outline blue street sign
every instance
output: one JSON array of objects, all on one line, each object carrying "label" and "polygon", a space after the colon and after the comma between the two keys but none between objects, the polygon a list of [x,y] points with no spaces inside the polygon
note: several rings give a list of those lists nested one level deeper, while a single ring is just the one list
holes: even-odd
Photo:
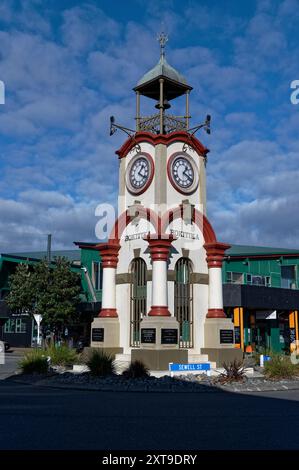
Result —
[{"label": "blue street sign", "polygon": [[264,362],[267,361],[271,360],[271,357],[266,355],[263,356]]},{"label": "blue street sign", "polygon": [[172,372],[178,372],[197,371],[210,371],[211,368],[210,363],[195,363],[185,364],[173,363],[169,363],[169,371]]}]

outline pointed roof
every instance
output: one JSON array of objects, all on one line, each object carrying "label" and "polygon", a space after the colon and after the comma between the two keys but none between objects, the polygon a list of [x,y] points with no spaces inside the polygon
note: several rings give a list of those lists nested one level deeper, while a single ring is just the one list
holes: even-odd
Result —
[{"label": "pointed roof", "polygon": [[165,57],[165,45],[169,37],[162,32],[157,38],[160,44],[160,58],[157,64],[150,70],[138,81],[137,85],[134,89],[135,93],[137,91],[141,94],[150,98],[157,100],[159,99],[159,95],[160,85],[159,81],[162,77],[164,80],[164,92],[166,97],[169,101],[183,94],[188,90],[192,90],[192,87],[189,86],[184,76],[182,75],[168,63]]},{"label": "pointed roof", "polygon": [[169,78],[171,80],[175,81],[184,85],[187,85],[187,82],[184,76],[182,75],[170,65],[168,63],[164,55],[161,55],[159,62],[139,80],[137,84],[137,87],[146,83],[159,77]]},{"label": "pointed roof", "polygon": [[134,89],[134,91],[139,91],[143,95],[156,100],[159,100],[159,79],[163,78],[165,83],[164,88],[168,100],[171,100],[183,94],[188,90],[192,90],[192,87],[188,85],[184,76],[182,75],[167,62],[164,54],[161,54],[159,62],[138,81],[137,85]]}]

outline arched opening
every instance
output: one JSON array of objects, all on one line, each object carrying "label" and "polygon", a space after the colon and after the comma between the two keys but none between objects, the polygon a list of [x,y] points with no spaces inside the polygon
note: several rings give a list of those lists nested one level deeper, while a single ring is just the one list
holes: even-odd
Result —
[{"label": "arched opening", "polygon": [[175,271],[176,276],[175,278],[174,301],[175,317],[179,323],[180,337],[180,347],[185,348],[193,348],[193,290],[191,282],[192,265],[190,259],[183,257],[176,262]]},{"label": "arched opening", "polygon": [[147,282],[146,278],[147,273],[147,269],[145,261],[141,258],[135,258],[131,264],[131,276],[130,299],[130,345],[137,348],[140,344],[140,323],[142,316],[146,314],[147,310]]}]

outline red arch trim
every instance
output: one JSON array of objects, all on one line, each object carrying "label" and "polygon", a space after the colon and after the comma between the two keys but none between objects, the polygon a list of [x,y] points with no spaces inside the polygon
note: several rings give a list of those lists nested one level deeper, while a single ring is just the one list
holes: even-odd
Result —
[{"label": "red arch trim", "polygon": [[187,144],[194,148],[197,153],[204,156],[209,152],[209,149],[207,148],[194,136],[185,131],[177,131],[167,134],[154,134],[147,132],[142,131],[136,133],[133,137],[129,137],[124,143],[120,149],[115,152],[120,158],[124,158],[135,145],[142,142],[147,142],[155,146],[155,145],[162,144],[169,145],[177,141],[179,141]]},{"label": "red arch trim", "polygon": [[[140,205],[136,205],[122,213],[116,221],[109,237],[108,243],[118,244],[122,234],[129,223],[137,217],[147,220],[152,223],[155,229],[156,233],[160,234],[165,232],[170,223],[179,218],[184,218],[184,206],[181,205],[173,209],[168,210],[161,218],[152,210],[144,207]],[[216,235],[207,217],[194,207],[192,210],[192,222],[196,224],[203,234],[205,243],[216,243],[217,241]]]},{"label": "red arch trim", "polygon": [[[204,237],[205,243],[213,243],[217,242],[216,235],[207,217],[195,208],[192,208],[192,215],[191,219],[193,223],[195,223],[202,232]],[[184,212],[184,204],[177,207],[168,211],[163,215],[161,223],[162,233],[166,233],[165,232],[167,228],[170,223],[179,218],[183,219],[185,215]]]},{"label": "red arch trim", "polygon": [[161,220],[159,216],[152,210],[141,205],[136,205],[125,211],[119,216],[114,225],[110,234],[108,242],[109,244],[112,243],[112,244],[119,243],[121,236],[128,224],[138,217],[146,220],[152,223],[155,229],[156,233],[160,233],[161,224]]}]

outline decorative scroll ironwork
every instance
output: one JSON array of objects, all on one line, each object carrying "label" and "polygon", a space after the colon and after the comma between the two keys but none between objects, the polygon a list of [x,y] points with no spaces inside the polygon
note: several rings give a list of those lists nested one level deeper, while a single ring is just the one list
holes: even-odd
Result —
[{"label": "decorative scroll ironwork", "polygon": [[[186,122],[185,118],[181,116],[167,115],[165,114],[163,117],[163,127],[164,125],[163,133],[168,133],[181,130],[186,130]],[[139,130],[146,131],[154,133],[160,133],[160,115],[158,114],[139,118]]]},{"label": "decorative scroll ironwork", "polygon": [[141,153],[141,148],[140,144],[136,142],[134,146],[130,151],[129,153],[132,154],[137,154]]}]

